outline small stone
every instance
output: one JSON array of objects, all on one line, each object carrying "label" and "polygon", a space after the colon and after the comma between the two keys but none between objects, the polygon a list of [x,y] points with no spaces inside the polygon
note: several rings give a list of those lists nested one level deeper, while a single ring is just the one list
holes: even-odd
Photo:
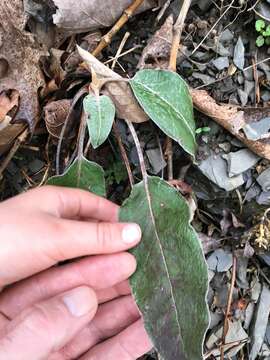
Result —
[{"label": "small stone", "polygon": [[229,67],[229,62],[228,57],[219,57],[215,59],[212,62],[215,67],[219,70],[224,70],[224,69]]}]

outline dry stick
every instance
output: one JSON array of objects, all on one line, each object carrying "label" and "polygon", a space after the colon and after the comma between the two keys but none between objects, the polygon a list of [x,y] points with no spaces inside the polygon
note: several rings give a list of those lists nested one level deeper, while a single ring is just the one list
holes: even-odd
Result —
[{"label": "dry stick", "polygon": [[225,15],[232,7],[232,6],[234,2],[234,0],[232,0],[232,1],[225,11],[224,11],[220,17],[214,24],[212,27],[205,36],[202,40],[194,49],[190,55],[190,56],[194,54],[201,46],[207,38],[212,31]]},{"label": "dry stick", "polygon": [[102,50],[110,44],[113,37],[133,15],[135,12],[143,2],[145,0],[134,0],[132,4],[125,10],[120,18],[108,33],[103,36],[102,39],[96,48],[93,52],[92,55],[97,56],[101,53]]},{"label": "dry stick", "polygon": [[119,57],[120,57],[122,51],[130,35],[130,33],[128,32],[126,32],[122,40],[118,49],[114,58],[113,63],[111,68],[113,69],[111,70],[114,70],[116,63],[117,62]]},{"label": "dry stick", "polygon": [[131,189],[134,185],[134,179],[131,168],[129,162],[127,154],[125,149],[120,135],[116,123],[115,125],[115,121],[113,124],[113,129],[120,151],[122,158],[125,164],[128,175],[129,180],[131,187]]},{"label": "dry stick", "polygon": [[[177,57],[182,33],[186,17],[189,9],[191,5],[192,0],[184,0],[181,10],[177,19],[174,25],[173,31],[173,35],[171,51],[170,56],[169,68],[171,71],[176,72],[177,62]],[[172,139],[168,137],[167,140],[166,153],[168,160],[168,178],[169,180],[173,180],[173,152]]]},{"label": "dry stick", "polygon": [[17,138],[14,143],[11,149],[6,157],[0,167],[0,180],[1,180],[3,172],[7,167],[15,154],[19,148],[22,143],[26,140],[29,133],[29,128],[27,127]]},{"label": "dry stick", "polygon": [[229,293],[228,296],[227,305],[224,322],[222,338],[222,342],[220,348],[220,354],[221,352],[220,360],[224,360],[224,350],[225,340],[228,330],[228,318],[230,313],[232,301],[233,293],[234,288],[236,279],[236,270],[237,260],[235,255],[233,255],[233,259],[232,276]]}]

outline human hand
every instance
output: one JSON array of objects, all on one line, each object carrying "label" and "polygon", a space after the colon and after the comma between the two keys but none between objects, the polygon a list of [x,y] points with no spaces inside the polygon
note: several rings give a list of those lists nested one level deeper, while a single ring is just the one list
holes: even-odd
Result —
[{"label": "human hand", "polygon": [[[152,348],[138,311],[131,297],[127,279],[136,269],[135,257],[124,251],[140,242],[140,228],[134,224],[117,224],[118,207],[110,202],[89,193],[79,190],[50,187],[45,187],[31,191],[0,204],[0,287],[5,287],[0,296],[0,360],[28,360],[109,359],[136,359]],[[72,262],[59,266],[52,266],[69,259],[77,259]]]}]

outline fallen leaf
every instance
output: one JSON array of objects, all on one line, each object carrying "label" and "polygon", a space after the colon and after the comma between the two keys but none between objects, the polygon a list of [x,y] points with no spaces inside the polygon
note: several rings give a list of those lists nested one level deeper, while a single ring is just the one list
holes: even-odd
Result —
[{"label": "fallen leaf", "polygon": [[173,23],[174,23],[172,14],[166,20],[162,26],[154,35],[149,41],[147,45],[144,49],[137,67],[141,69],[155,68],[168,69],[171,49],[172,40],[173,36]]},{"label": "fallen leaf", "polygon": [[[18,122],[22,121],[28,123],[32,130],[38,120],[39,114],[38,89],[45,85],[43,77],[38,65],[39,59],[43,53],[35,41],[32,35],[24,30],[24,23],[23,2],[19,0],[1,0],[0,23],[0,43],[1,59],[5,59],[8,64],[8,70],[1,79],[0,84],[0,92],[14,90],[18,91],[20,98],[19,108],[13,121]],[[14,126],[14,135],[16,132],[18,125]],[[10,138],[6,138],[7,143],[10,143]],[[23,129],[25,125],[19,125]],[[12,133],[10,137],[15,137]]]},{"label": "fallen leaf", "polygon": [[197,109],[211,118],[226,129],[241,141],[254,152],[258,155],[267,159],[270,160],[270,138],[266,138],[257,140],[252,140],[247,138],[244,132],[244,127],[249,124],[255,123],[270,116],[270,108],[247,108],[241,109],[237,106],[224,104],[220,105],[205,91],[203,90],[190,89],[194,105]]},{"label": "fallen leaf", "polygon": [[47,185],[51,185],[67,187],[77,188],[89,191],[100,196],[106,197],[105,181],[104,172],[101,166],[95,163],[90,161],[83,157],[81,157],[76,159],[69,168],[65,171],[63,175],[51,177],[47,182]]},{"label": "fallen leaf", "polygon": [[136,301],[143,316],[145,327],[154,345],[164,360],[197,360],[202,359],[202,344],[208,324],[208,309],[206,303],[206,296],[208,284],[208,274],[200,243],[194,230],[190,225],[190,214],[188,206],[185,200],[176,190],[161,179],[156,177],[148,177],[147,186],[143,183],[135,185],[130,196],[123,204],[120,211],[120,221],[135,222],[141,226],[142,232],[142,240],[138,247],[132,251],[137,260],[137,270],[131,279],[131,287]]},{"label": "fallen leaf", "polygon": [[0,131],[8,124],[10,123],[17,111],[19,106],[19,95],[18,91],[14,90],[9,90],[11,91],[3,91],[0,95]]},{"label": "fallen leaf", "polygon": [[[77,32],[79,33],[111,26],[116,22],[123,12],[132,2],[132,0],[106,0],[106,6],[104,6],[104,2],[97,0],[79,1],[75,2],[71,0],[53,0],[54,3],[57,9],[55,14],[53,16],[53,21],[58,27],[67,31]],[[145,0],[136,13],[144,11],[148,9],[158,7],[160,1],[156,0]]]},{"label": "fallen leaf", "polygon": [[135,95],[140,104],[146,113],[164,133],[177,142],[183,149],[194,157],[196,152],[195,125],[192,102],[188,87],[183,79],[177,74],[170,71],[160,70],[150,70],[145,69],[138,72],[133,79],[130,80],[130,84]]},{"label": "fallen leaf", "polygon": [[104,143],[110,134],[115,116],[115,107],[112,101],[108,96],[103,96],[89,95],[85,97],[83,104],[84,104],[84,110],[87,116],[87,122],[89,133],[90,140],[94,150]]},{"label": "fallen leaf", "polygon": [[59,139],[61,132],[63,126],[71,108],[71,100],[66,99],[62,99],[64,100],[53,101],[49,103],[44,107],[45,121],[46,127],[50,135],[55,138]]},{"label": "fallen leaf", "polygon": [[117,116],[122,119],[128,120],[135,123],[139,123],[147,121],[148,117],[139,105],[132,92],[128,83],[119,75],[113,71],[103,64],[92,55],[90,53],[79,47],[78,48],[79,53],[84,61],[87,65],[90,72],[92,67],[95,72],[97,77],[103,80],[110,79],[110,81],[106,82],[101,92],[110,97],[113,101],[116,107]]}]

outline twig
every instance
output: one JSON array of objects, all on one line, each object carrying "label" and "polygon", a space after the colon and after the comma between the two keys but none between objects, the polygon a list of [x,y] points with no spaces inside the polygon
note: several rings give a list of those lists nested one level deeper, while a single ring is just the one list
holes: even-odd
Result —
[{"label": "twig", "polygon": [[190,56],[194,54],[201,46],[216,26],[226,14],[231,8],[234,2],[234,0],[232,0],[232,1],[225,11],[223,13],[219,18],[214,24],[202,40],[199,44],[195,47]]},{"label": "twig", "polygon": [[233,255],[233,259],[232,276],[229,293],[228,295],[227,306],[225,316],[223,329],[222,340],[220,348],[220,360],[224,360],[224,349],[225,341],[228,330],[228,320],[231,308],[232,300],[233,296],[233,292],[235,284],[236,278],[236,270],[237,260],[235,255]]},{"label": "twig", "polygon": [[134,185],[134,179],[129,162],[127,154],[125,149],[120,135],[116,124],[114,121],[113,125],[113,129],[120,151],[122,158],[125,164],[128,175],[129,180],[131,187],[131,189]]},{"label": "twig", "polygon": [[3,162],[0,167],[0,180],[2,177],[2,175],[5,170],[14,156],[17,151],[22,143],[26,140],[28,135],[29,135],[29,128],[27,127],[16,139],[11,149],[8,154],[5,158]]},{"label": "twig", "polygon": [[[140,45],[136,45],[130,49],[127,50],[118,56],[118,59],[132,52],[137,49],[143,47]],[[113,57],[108,60],[104,62],[104,65],[106,65],[112,62],[117,58],[115,57]]]},{"label": "twig", "polygon": [[[173,31],[173,35],[171,51],[170,55],[169,70],[176,72],[177,62],[177,58],[180,42],[183,29],[186,17],[189,9],[191,5],[192,0],[184,0],[181,10],[177,19],[174,25]],[[173,150],[172,139],[168,137],[166,151],[166,153],[168,161],[168,180],[173,180]]]},{"label": "twig", "polygon": [[128,32],[126,32],[120,44],[113,61],[111,69],[114,70],[116,63],[117,62],[119,57],[120,57],[122,51],[130,35],[130,33]]},{"label": "twig", "polygon": [[175,72],[176,70],[177,57],[179,48],[180,41],[185,21],[188,11],[191,5],[192,0],[184,0],[181,10],[177,19],[174,25],[173,32],[172,46],[171,50],[169,68],[170,70]]},{"label": "twig", "polygon": [[93,52],[92,55],[97,56],[101,53],[102,50],[110,44],[113,37],[123,26],[133,15],[135,12],[143,2],[145,0],[134,0],[132,4],[127,8],[119,19],[109,32],[103,36],[100,42],[96,48]]}]

